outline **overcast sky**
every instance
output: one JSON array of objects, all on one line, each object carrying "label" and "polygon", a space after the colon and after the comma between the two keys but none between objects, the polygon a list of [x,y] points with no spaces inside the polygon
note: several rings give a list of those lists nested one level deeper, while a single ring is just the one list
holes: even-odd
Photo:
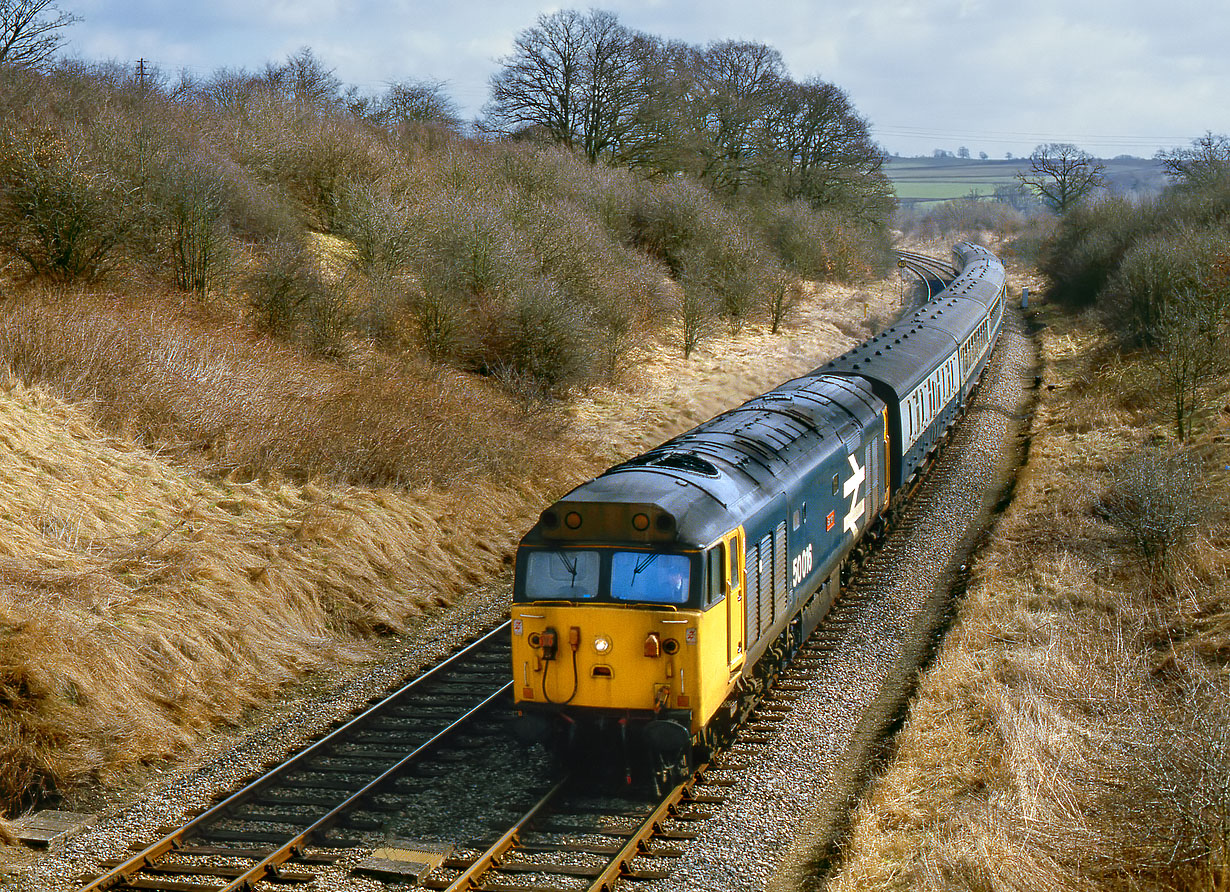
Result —
[{"label": "overcast sky", "polygon": [[68,32],[70,53],[89,60],[150,61],[169,73],[184,69],[203,77],[222,66],[258,69],[307,45],[347,84],[377,93],[397,79],[440,80],[466,117],[476,116],[487,96],[487,82],[519,32],[533,25],[540,14],[567,7],[607,9],[628,27],[694,44],[736,38],[764,42],[779,49],[796,80],[816,76],[843,87],[887,151],[909,155],[965,146],[994,158],[1027,154],[1040,142],[1072,142],[1101,157],[1129,154],[1148,157],[1158,149],[1184,145],[1207,131],[1230,133],[1230,5],[1223,0],[813,0],[639,0],[551,5],[525,0],[279,0],[58,0],[59,7],[82,17]]}]

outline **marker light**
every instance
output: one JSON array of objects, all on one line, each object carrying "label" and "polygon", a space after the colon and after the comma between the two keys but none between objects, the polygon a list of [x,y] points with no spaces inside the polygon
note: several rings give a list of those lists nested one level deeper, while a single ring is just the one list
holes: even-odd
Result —
[{"label": "marker light", "polygon": [[601,655],[607,654],[611,650],[612,644],[611,640],[605,636],[597,636],[593,642],[593,647],[596,652]]}]

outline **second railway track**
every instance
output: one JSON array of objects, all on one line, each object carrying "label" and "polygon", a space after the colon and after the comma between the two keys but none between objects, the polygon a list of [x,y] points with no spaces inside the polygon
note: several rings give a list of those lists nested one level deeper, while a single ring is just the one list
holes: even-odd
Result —
[{"label": "second railway track", "polygon": [[108,889],[219,890],[238,892],[279,874],[283,880],[311,881],[310,870],[283,871],[284,864],[329,863],[329,857],[308,855],[308,847],[328,841],[341,828],[374,829],[380,822],[363,814],[383,810],[376,797],[387,792],[414,765],[508,695],[508,633],[507,623],[494,629],[250,783],[126,859],[119,859],[107,872],[85,883],[81,892],[101,892]]}]

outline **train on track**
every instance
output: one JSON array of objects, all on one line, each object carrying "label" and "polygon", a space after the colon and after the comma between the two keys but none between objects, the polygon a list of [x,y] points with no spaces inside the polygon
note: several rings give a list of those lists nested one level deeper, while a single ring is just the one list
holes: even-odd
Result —
[{"label": "train on track", "polygon": [[582,760],[595,758],[599,747],[616,747],[627,775],[646,750],[659,782],[683,770],[741,721],[755,696],[822,622],[849,569],[881,535],[970,401],[1002,327],[1006,279],[1001,261],[982,247],[963,242],[953,248],[956,276],[940,293],[887,330],[810,373],[796,378],[580,485],[544,511],[518,547],[511,619],[513,688],[521,736],[552,744]]}]

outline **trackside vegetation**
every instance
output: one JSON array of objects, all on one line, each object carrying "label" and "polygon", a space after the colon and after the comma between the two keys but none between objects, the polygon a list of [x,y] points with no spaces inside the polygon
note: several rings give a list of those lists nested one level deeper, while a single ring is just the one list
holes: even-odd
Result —
[{"label": "trackside vegetation", "polygon": [[1224,137],[1210,137],[1169,154],[1175,182],[1155,200],[1134,204],[1114,199],[1077,205],[1061,216],[1043,252],[1047,302],[1031,311],[1041,346],[1038,404],[1030,422],[1028,456],[1013,499],[972,565],[972,583],[932,667],[924,675],[892,751],[859,807],[830,874],[813,882],[830,890],[980,889],[1162,890],[1230,888],[1230,421],[1230,367],[1227,363],[1230,287],[1230,166]]},{"label": "trackside vegetation", "polygon": [[[12,815],[45,796],[177,753],[312,669],[367,658],[382,635],[412,631],[423,614],[456,602],[502,573],[518,535],[553,497],[641,444],[644,429],[613,439],[592,434],[592,393],[617,410],[635,398],[645,362],[670,356],[678,369],[709,362],[704,341],[742,334],[767,342],[822,282],[855,284],[882,277],[890,265],[886,191],[865,127],[837,89],[812,83],[811,94],[832,100],[870,166],[856,176],[821,150],[779,177],[761,152],[745,163],[768,112],[744,120],[748,142],[713,151],[721,179],[673,166],[666,152],[651,163],[586,151],[539,128],[465,127],[439,85],[405,82],[373,96],[345,87],[308,48],[260,71],[224,70],[199,81],[71,60],[0,68],[0,599],[0,814]],[[655,117],[656,145],[708,138],[670,130],[685,117]],[[836,352],[865,332],[850,312],[850,336],[827,324],[825,345]],[[733,99],[713,67],[705,82],[711,110]],[[775,52],[742,44],[721,56],[731,67]],[[674,48],[679,60],[711,58],[707,50]],[[779,59],[762,84],[788,84]],[[688,420],[671,417],[654,428],[667,437]]]}]

